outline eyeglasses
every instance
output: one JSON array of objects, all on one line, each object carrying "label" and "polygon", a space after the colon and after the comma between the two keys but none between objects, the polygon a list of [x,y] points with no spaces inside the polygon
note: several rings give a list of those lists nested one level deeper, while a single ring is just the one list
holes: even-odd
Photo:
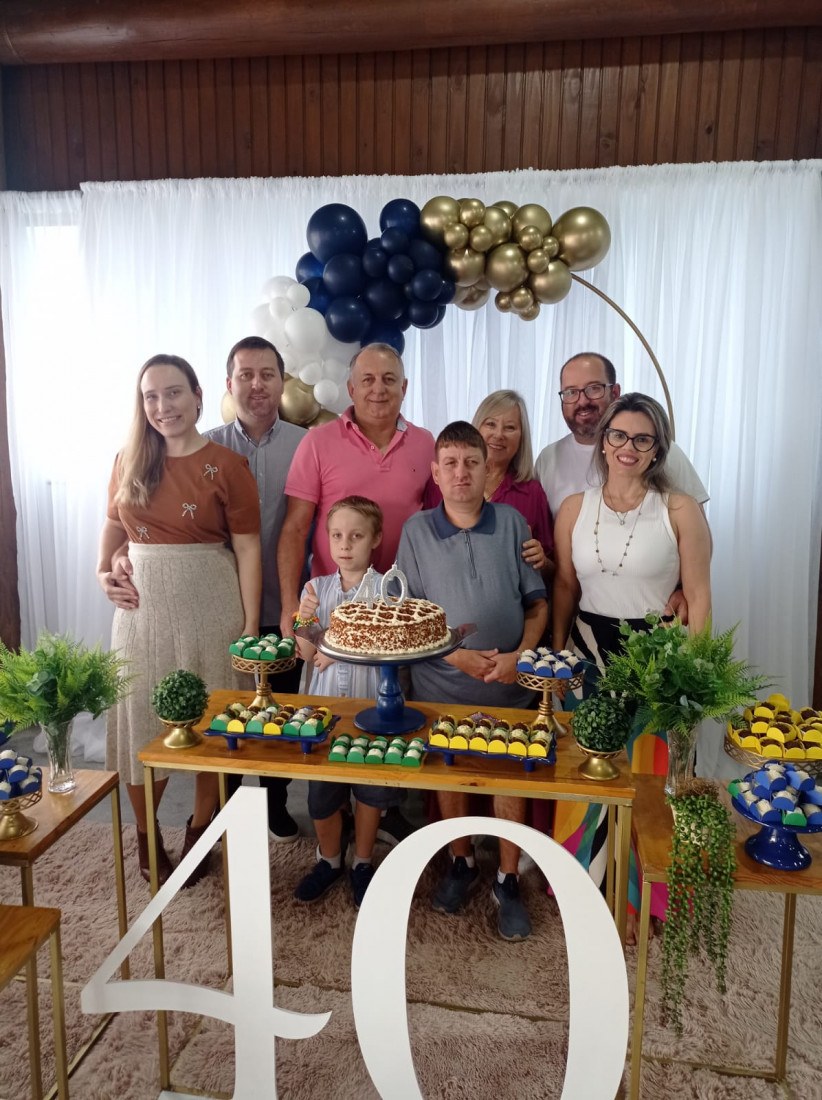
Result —
[{"label": "eyeglasses", "polygon": [[656,436],[648,434],[639,434],[631,436],[621,430],[617,429],[609,428],[604,433],[606,439],[611,446],[617,449],[623,446],[630,440],[635,450],[639,452],[646,452],[652,450],[656,445],[658,441]]},{"label": "eyeglasses", "polygon": [[561,399],[562,403],[570,404],[578,401],[581,394],[590,400],[595,400],[604,396],[606,389],[611,388],[613,384],[607,384],[599,382],[592,382],[581,388],[577,387],[568,387],[558,392]]}]

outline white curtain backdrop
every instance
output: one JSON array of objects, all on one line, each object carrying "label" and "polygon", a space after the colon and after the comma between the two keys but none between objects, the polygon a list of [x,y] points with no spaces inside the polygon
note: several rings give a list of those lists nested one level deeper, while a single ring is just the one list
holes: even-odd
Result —
[{"label": "white curtain backdrop", "polygon": [[[593,205],[609,219],[614,242],[605,261],[584,276],[615,300],[639,325],[662,362],[672,393],[678,439],[711,491],[708,512],[715,543],[712,577],[716,627],[739,623],[738,648],[800,705],[810,698],[822,511],[819,488],[822,471],[822,310],[822,161],[796,163],[697,165],[559,172],[526,171],[485,175],[174,181],[84,185],[80,193],[0,195],[0,279],[7,364],[12,473],[17,510],[23,637],[29,643],[42,626],[107,643],[112,612],[96,585],[94,569],[108,475],[133,409],[135,376],[142,361],[159,350],[181,354],[195,365],[205,392],[203,425],[218,424],[227,349],[251,329],[250,312],[262,301],[261,286],[271,275],[293,275],[295,261],[306,251],[305,226],[314,209],[333,200],[356,208],[375,237],[380,209],[391,198],[408,197],[420,204],[436,194],[542,202],[555,218],[574,205]],[[567,299],[528,324],[487,306],[473,313],[451,308],[435,330],[406,332],[407,416],[435,432],[450,420],[470,416],[486,393],[506,385],[519,389],[527,401],[537,450],[565,432],[556,391],[560,364],[576,351],[601,351],[614,360],[624,389],[639,389],[663,399],[652,364],[629,328],[598,296],[576,284]]]}]

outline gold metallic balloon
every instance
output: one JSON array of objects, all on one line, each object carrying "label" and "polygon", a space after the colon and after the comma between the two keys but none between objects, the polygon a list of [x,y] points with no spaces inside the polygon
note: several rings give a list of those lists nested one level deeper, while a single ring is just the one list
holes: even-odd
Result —
[{"label": "gold metallic balloon", "polygon": [[486,208],[484,219],[484,225],[488,228],[492,235],[493,244],[498,244],[503,243],[509,240],[511,233],[511,223],[510,218],[502,209],[492,206]]},{"label": "gold metallic balloon", "polygon": [[510,312],[512,308],[511,298],[510,294],[502,292],[498,292],[495,297],[494,303],[497,309],[502,312]]},{"label": "gold metallic balloon", "polygon": [[479,252],[487,252],[495,243],[492,232],[484,224],[480,224],[471,229],[469,238],[470,242],[470,247]]},{"label": "gold metallic balloon", "polygon": [[314,397],[313,387],[306,384],[295,378],[291,378],[284,384],[283,393],[280,404],[280,413],[286,421],[303,426],[308,424],[319,414],[321,407]]},{"label": "gold metallic balloon", "polygon": [[560,248],[558,258],[564,261],[571,271],[586,270],[594,266],[604,258],[610,246],[611,238],[610,229],[605,218],[595,209],[587,207],[576,207],[563,214],[554,225],[552,232],[559,242]]},{"label": "gold metallic balloon", "polygon": [[525,281],[528,275],[528,270],[522,249],[516,244],[510,242],[495,247],[487,256],[485,270],[485,275],[491,286],[498,290],[506,292],[511,291]]},{"label": "gold metallic balloon", "polygon": [[552,234],[543,238],[543,248],[550,260],[556,258],[559,252],[560,245],[558,240]]},{"label": "gold metallic balloon", "polygon": [[230,423],[236,419],[236,410],[233,397],[230,392],[226,391],[221,400],[220,410],[223,423]]},{"label": "gold metallic balloon", "polygon": [[470,228],[481,225],[483,221],[485,213],[485,205],[481,200],[473,198],[460,200],[460,212],[459,219],[462,223]]},{"label": "gold metallic balloon", "polygon": [[531,307],[534,303],[534,294],[527,286],[521,285],[516,288],[510,295],[512,309],[518,313]]},{"label": "gold metallic balloon", "polygon": [[490,284],[486,277],[484,273],[479,279],[478,279],[474,285],[476,287],[483,290],[490,289]]},{"label": "gold metallic balloon", "polygon": [[512,217],[512,229],[515,235],[526,225],[536,226],[544,237],[552,231],[552,222],[551,217],[547,210],[539,204],[531,203],[519,207]]},{"label": "gold metallic balloon", "polygon": [[528,280],[528,284],[538,301],[547,304],[557,303],[563,299],[570,291],[572,284],[571,274],[567,266],[560,260],[555,260],[550,262],[545,272],[537,274],[531,274]]},{"label": "gold metallic balloon", "polygon": [[550,262],[550,258],[545,249],[541,248],[536,248],[529,252],[526,258],[526,262],[529,270],[534,273],[540,273],[546,270]]},{"label": "gold metallic balloon", "polygon": [[470,232],[466,226],[458,222],[445,228],[443,235],[443,241],[448,248],[454,250],[464,249],[468,245]]},{"label": "gold metallic balloon", "polygon": [[328,410],[323,408],[316,417],[304,426],[310,429],[335,420],[338,419],[338,415]]},{"label": "gold metallic balloon", "polygon": [[448,253],[445,258],[444,265],[444,270],[454,281],[458,286],[469,287],[476,283],[483,275],[486,261],[486,255],[468,248],[463,250],[455,250]]},{"label": "gold metallic balloon", "polygon": [[491,291],[487,288],[482,288],[478,286],[473,286],[465,288],[459,288],[454,299],[454,304],[467,311],[479,310],[487,301]]},{"label": "gold metallic balloon", "polygon": [[518,315],[522,320],[529,321],[536,319],[540,313],[540,306],[539,302],[534,302],[534,304],[526,310],[520,311]]},{"label": "gold metallic balloon", "polygon": [[531,225],[527,225],[521,227],[516,233],[516,240],[526,252],[542,247],[543,235],[538,227]]},{"label": "gold metallic balloon", "polygon": [[445,228],[458,222],[460,210],[457,201],[447,196],[437,196],[427,201],[420,213],[420,222],[423,235],[434,244],[443,244],[443,233]]},{"label": "gold metallic balloon", "polygon": [[508,200],[500,200],[492,204],[494,208],[502,209],[509,219],[512,219],[518,208],[517,204]]}]

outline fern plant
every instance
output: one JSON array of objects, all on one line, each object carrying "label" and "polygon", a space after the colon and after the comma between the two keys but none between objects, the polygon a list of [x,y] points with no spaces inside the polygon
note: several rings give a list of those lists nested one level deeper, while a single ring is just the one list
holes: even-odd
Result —
[{"label": "fern plant", "polygon": [[765,678],[753,673],[748,663],[733,658],[735,627],[714,637],[709,621],[701,631],[691,633],[679,623],[666,628],[658,620],[648,619],[654,624],[650,632],[635,632],[624,622],[619,629],[624,639],[622,649],[608,657],[598,686],[601,692],[610,691],[636,704],[638,718],[645,732],[689,734],[704,719],[725,719],[738,709],[753,702],[757,693],[765,684]]},{"label": "fern plant", "polygon": [[33,650],[12,651],[0,641],[0,714],[13,722],[15,727],[25,727],[37,724],[65,724],[81,712],[89,712],[96,718],[127,693],[130,679],[124,675],[125,661],[114,651],[102,651],[99,646],[90,649],[67,636],[41,632]]}]

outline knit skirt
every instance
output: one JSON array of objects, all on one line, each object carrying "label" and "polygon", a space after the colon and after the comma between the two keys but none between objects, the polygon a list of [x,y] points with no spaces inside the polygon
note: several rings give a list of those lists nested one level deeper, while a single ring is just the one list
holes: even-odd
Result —
[{"label": "knit skirt", "polygon": [[137,760],[137,752],[164,730],[150,702],[154,687],[167,673],[181,668],[200,675],[210,691],[238,686],[236,674],[232,670],[227,646],[242,633],[244,620],[235,555],[221,544],[164,544],[152,546],[132,543],[129,547],[134,583],[140,597],[137,610],[115,609],[111,644],[128,662],[127,673],[132,677],[129,694],[107,713],[106,767],[118,771],[125,782],[138,785],[144,782],[143,765]]}]

